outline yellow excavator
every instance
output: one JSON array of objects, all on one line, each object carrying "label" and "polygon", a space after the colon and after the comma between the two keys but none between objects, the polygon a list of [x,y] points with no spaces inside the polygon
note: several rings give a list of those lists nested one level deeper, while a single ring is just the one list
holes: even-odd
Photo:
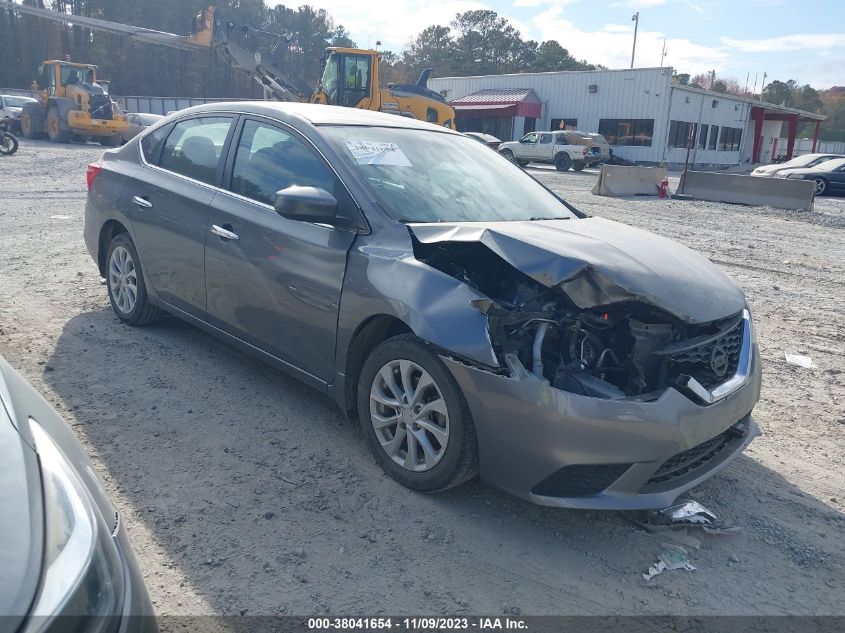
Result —
[{"label": "yellow excavator", "polygon": [[[426,87],[430,69],[423,72],[416,84],[391,85],[379,90],[379,54],[376,50],[333,47],[327,48],[321,59],[323,74],[311,98],[301,93],[285,74],[259,53],[249,49],[244,43],[256,34],[277,38],[276,48],[291,42],[293,36],[270,33],[254,27],[223,20],[216,7],[209,7],[194,17],[191,36],[184,36],[87,17],[58,12],[0,0],[0,7],[23,14],[113,33],[121,33],[137,41],[183,49],[213,49],[232,67],[249,75],[277,100],[335,105],[391,113],[450,127],[454,126],[454,111],[440,94]],[[125,119],[99,84],[92,90],[88,88],[96,83],[96,66],[50,61],[41,66],[53,72],[43,74],[44,88],[39,103],[29,109],[32,133],[37,136],[46,132],[53,141],[65,142],[74,134],[98,136],[109,140],[126,126]],[[87,81],[68,84],[65,77],[71,77],[72,69],[84,71]],[[107,99],[110,107],[102,108],[101,92]]]}]

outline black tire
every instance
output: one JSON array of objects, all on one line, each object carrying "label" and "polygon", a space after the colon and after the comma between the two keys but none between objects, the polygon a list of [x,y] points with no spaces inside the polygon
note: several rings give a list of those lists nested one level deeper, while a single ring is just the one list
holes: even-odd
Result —
[{"label": "black tire", "polygon": [[555,157],[554,162],[555,168],[559,171],[568,171],[572,166],[572,159],[568,154],[564,152],[559,152]]},{"label": "black tire", "polygon": [[[415,336],[407,334],[389,339],[378,345],[367,358],[359,375],[357,396],[358,418],[364,438],[376,459],[388,474],[404,486],[422,492],[438,492],[461,484],[478,475],[479,466],[476,436],[470,410],[457,382],[432,349]],[[385,365],[396,360],[410,360],[424,370],[431,376],[445,403],[449,419],[448,438],[443,455],[437,463],[428,470],[421,472],[413,472],[394,462],[380,443],[373,425],[370,409],[370,393],[377,375]]]},{"label": "black tire", "polygon": [[827,191],[828,185],[827,181],[824,178],[818,177],[814,179],[814,183],[815,189],[814,196],[820,196],[825,195]]},{"label": "black tire", "polygon": [[74,133],[70,130],[66,130],[62,129],[62,122],[58,107],[53,106],[48,110],[47,117],[47,133],[50,140],[57,143],[69,143],[72,139]]},{"label": "black tire", "polygon": [[515,157],[512,151],[508,149],[503,150],[499,153],[505,158],[511,162],[516,163]]},{"label": "black tire", "polygon": [[587,164],[582,162],[577,162],[573,164],[573,169],[576,171],[583,171],[587,166]]},{"label": "black tire", "polygon": [[39,113],[33,108],[24,107],[21,120],[21,132],[24,137],[31,140],[41,138],[45,135],[42,130],[43,122]]},{"label": "black tire", "polygon": [[[135,326],[143,326],[154,322],[162,316],[162,311],[151,303],[146,290],[143,273],[137,251],[128,233],[121,233],[113,237],[108,247],[106,258],[106,268],[105,272],[108,297],[115,314],[125,323]],[[135,272],[136,288],[136,299],[133,307],[127,311],[121,309],[115,295],[111,270],[112,255],[119,247],[126,250],[131,258]]]},{"label": "black tire", "polygon": [[4,155],[9,156],[15,154],[19,147],[19,143],[17,138],[13,134],[6,132],[0,132],[0,155]]}]

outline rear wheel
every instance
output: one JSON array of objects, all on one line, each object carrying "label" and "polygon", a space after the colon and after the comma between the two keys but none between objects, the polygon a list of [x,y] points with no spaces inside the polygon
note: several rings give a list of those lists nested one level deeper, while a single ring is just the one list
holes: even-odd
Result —
[{"label": "rear wheel", "polygon": [[58,107],[52,106],[47,113],[47,133],[51,141],[59,143],[68,143],[71,141],[73,134],[71,130],[63,130]]},{"label": "rear wheel", "polygon": [[412,335],[402,335],[383,342],[370,354],[362,369],[358,384],[358,410],[361,430],[373,454],[388,474],[407,487],[424,492],[435,492],[459,485],[475,476],[478,471],[478,455],[475,431],[468,406],[454,378],[431,348]]},{"label": "rear wheel", "polygon": [[133,242],[127,233],[120,233],[111,240],[106,259],[106,283],[110,302],[115,313],[120,319],[128,324],[138,326],[154,322],[162,315],[161,310],[150,303],[147,293],[138,255]]},{"label": "rear wheel", "polygon": [[568,171],[572,166],[572,160],[570,156],[565,152],[561,152],[555,156],[554,164],[556,169],[559,171]]},{"label": "rear wheel", "polygon": [[820,196],[825,194],[827,190],[828,185],[826,180],[820,177],[814,179],[814,185],[815,187],[814,192],[816,196]]}]

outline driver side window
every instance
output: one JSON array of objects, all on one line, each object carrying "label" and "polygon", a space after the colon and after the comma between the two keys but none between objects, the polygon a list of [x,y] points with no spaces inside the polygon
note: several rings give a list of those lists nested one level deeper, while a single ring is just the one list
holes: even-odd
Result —
[{"label": "driver side window", "polygon": [[276,192],[294,185],[322,188],[330,192],[334,191],[335,177],[317,156],[299,139],[277,127],[251,120],[246,120],[238,145],[233,168],[230,191],[273,207]]},{"label": "driver side window", "polygon": [[529,133],[523,137],[522,142],[526,143],[530,143],[533,144],[537,142],[539,134],[535,133]]}]

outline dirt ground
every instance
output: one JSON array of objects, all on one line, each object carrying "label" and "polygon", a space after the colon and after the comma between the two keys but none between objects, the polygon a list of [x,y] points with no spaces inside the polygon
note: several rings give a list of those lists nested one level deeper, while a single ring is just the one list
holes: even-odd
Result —
[{"label": "dirt ground", "polygon": [[[669,571],[647,582],[640,576],[655,561],[665,537],[638,529],[626,514],[559,510],[532,506],[476,482],[434,497],[412,493],[387,478],[372,460],[353,426],[324,396],[174,318],[141,330],[121,325],[114,315],[82,239],[86,164],[101,155],[98,145],[60,146],[24,141],[18,154],[0,161],[0,352],[62,412],[91,454],[126,522],[158,614],[681,614],[845,614],[845,260],[845,199],[821,198],[811,214],[695,202],[599,198],[589,193],[596,175],[534,170],[537,177],[585,211],[675,238],[716,261],[744,287],[753,310],[764,364],[763,395],[754,415],[765,432],[736,463],[689,495],[743,531],[732,535],[693,533],[703,544],[689,556],[697,571]],[[809,370],[785,364],[784,352],[811,355],[815,367]]]}]

